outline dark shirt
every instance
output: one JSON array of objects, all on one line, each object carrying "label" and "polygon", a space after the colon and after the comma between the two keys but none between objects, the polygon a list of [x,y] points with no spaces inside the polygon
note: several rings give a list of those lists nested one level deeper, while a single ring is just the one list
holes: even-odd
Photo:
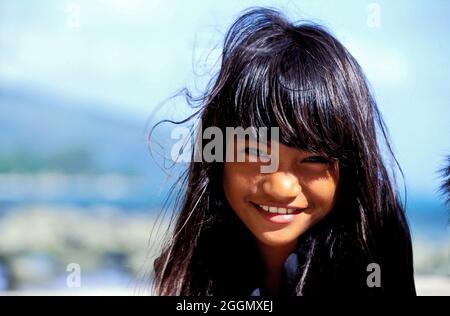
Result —
[{"label": "dark shirt", "polygon": [[[296,292],[295,288],[299,280],[299,265],[297,253],[293,251],[288,257],[285,261],[283,267],[280,284],[280,296],[295,296]],[[263,288],[262,284],[257,284],[253,291],[250,294],[250,296],[264,296],[266,295]]]}]

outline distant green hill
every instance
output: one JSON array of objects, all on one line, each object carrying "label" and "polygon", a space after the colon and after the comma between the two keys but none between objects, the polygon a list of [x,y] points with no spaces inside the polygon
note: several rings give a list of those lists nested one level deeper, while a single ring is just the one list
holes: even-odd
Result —
[{"label": "distant green hill", "polygon": [[150,171],[155,172],[155,167],[150,157],[146,143],[144,127],[138,123],[112,114],[102,113],[97,110],[90,109],[89,104],[77,104],[73,101],[25,91],[8,90],[0,86],[0,172],[36,172],[42,170],[52,170],[64,172],[79,172],[98,173],[109,172],[138,173]]},{"label": "distant green hill", "polygon": [[[144,124],[113,113],[105,113],[95,109],[99,107],[38,93],[8,89],[0,86],[0,174],[38,174],[35,179],[17,176],[3,178],[0,188],[0,210],[22,203],[68,203],[80,205],[86,205],[90,203],[107,203],[129,208],[142,207],[150,204],[159,205],[179,171],[170,171],[173,176],[168,182],[166,173],[156,164],[149,152]],[[62,174],[65,182],[64,188],[37,188],[39,181],[49,182],[47,173]],[[119,180],[126,183],[105,183],[105,189],[101,190],[99,182],[116,177],[101,176],[110,174],[120,175]],[[121,188],[127,194],[119,199],[110,200],[108,190],[116,191]],[[164,143],[164,136],[157,140]],[[71,174],[78,175],[70,179]],[[157,162],[162,166],[162,161]]]}]

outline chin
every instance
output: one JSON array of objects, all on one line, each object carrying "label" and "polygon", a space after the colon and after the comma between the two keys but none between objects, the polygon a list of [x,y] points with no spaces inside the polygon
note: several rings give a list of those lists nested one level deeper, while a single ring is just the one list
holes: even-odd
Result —
[{"label": "chin", "polygon": [[290,232],[282,232],[282,230],[280,231],[274,231],[264,232],[257,236],[258,240],[262,243],[268,246],[283,246],[291,244],[297,241],[297,240],[300,235],[298,234],[293,234]]}]

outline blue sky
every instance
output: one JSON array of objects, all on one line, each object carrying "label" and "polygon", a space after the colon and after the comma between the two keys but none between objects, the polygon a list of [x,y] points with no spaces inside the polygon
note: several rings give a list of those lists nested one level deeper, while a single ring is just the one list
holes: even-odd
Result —
[{"label": "blue sky", "polygon": [[[199,93],[214,68],[226,30],[243,9],[256,5],[277,7],[293,19],[310,19],[329,27],[357,59],[367,74],[391,134],[396,154],[405,172],[409,189],[419,195],[436,196],[439,181],[436,170],[443,166],[444,154],[450,154],[450,123],[450,91],[448,73],[450,66],[450,1],[245,1],[169,1],[117,0],[27,1],[1,0],[0,5],[0,86],[29,89],[70,99],[91,100],[90,104],[98,104],[98,110],[115,112],[144,122],[156,105],[181,87],[186,86]],[[176,112],[178,116],[189,113],[189,109],[179,102]],[[172,105],[166,108],[162,115],[175,111]],[[379,18],[373,25],[373,13]]]}]

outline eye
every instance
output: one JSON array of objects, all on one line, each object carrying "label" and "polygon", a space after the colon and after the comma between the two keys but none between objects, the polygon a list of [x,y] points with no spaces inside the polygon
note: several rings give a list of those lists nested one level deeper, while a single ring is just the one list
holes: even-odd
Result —
[{"label": "eye", "polygon": [[332,160],[328,158],[323,156],[311,156],[301,161],[304,162],[308,163],[325,164],[329,164],[331,161]]},{"label": "eye", "polygon": [[268,154],[262,151],[257,149],[258,148],[252,148],[246,147],[244,150],[244,152],[248,155],[252,155],[258,157],[266,157]]}]

